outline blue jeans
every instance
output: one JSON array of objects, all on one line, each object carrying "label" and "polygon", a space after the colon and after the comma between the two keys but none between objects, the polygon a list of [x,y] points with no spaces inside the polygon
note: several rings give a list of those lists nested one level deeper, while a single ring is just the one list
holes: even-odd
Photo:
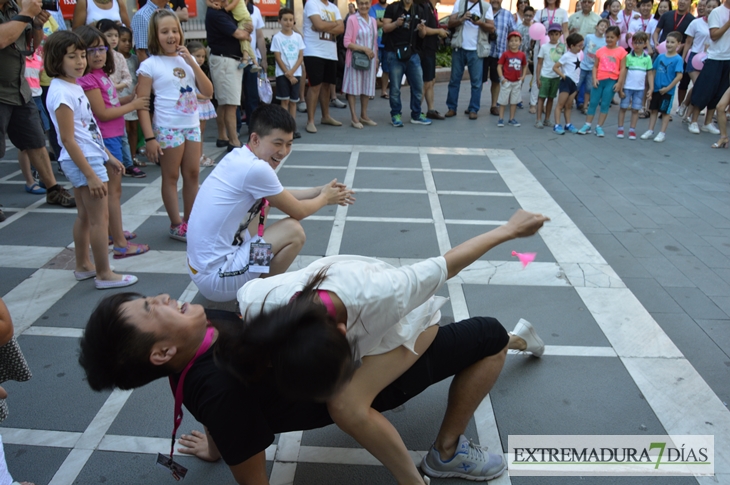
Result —
[{"label": "blue jeans", "polygon": [[[250,123],[252,112],[255,110],[259,103],[258,86],[258,73],[252,73],[250,70],[252,66],[248,65],[244,70],[243,77],[242,93],[245,98],[242,107],[246,114],[247,124]],[[238,128],[240,132],[240,127],[238,127]]]},{"label": "blue jeans", "polygon": [[452,61],[451,76],[448,88],[448,93],[446,102],[448,109],[455,111],[457,109],[460,87],[465,67],[468,66],[471,86],[471,94],[468,111],[476,113],[480,110],[480,100],[483,86],[482,82],[483,60],[477,57],[477,51],[466,50],[458,48],[452,51]]},{"label": "blue jeans", "polygon": [[122,138],[122,152],[123,158],[120,160],[127,169],[133,166],[133,162],[131,154],[131,151],[126,130]]},{"label": "blue jeans", "polygon": [[581,69],[579,81],[578,86],[579,91],[577,97],[577,104],[583,104],[585,99],[585,93],[588,91],[589,95],[592,88],[592,70],[585,70]]},{"label": "blue jeans", "polygon": [[391,116],[400,115],[402,111],[401,94],[401,83],[404,72],[410,86],[411,95],[410,97],[411,119],[419,118],[421,114],[421,107],[423,92],[423,78],[419,55],[414,53],[407,62],[403,62],[398,59],[395,52],[387,51],[387,60],[390,70],[390,87],[389,91],[391,112]]}]

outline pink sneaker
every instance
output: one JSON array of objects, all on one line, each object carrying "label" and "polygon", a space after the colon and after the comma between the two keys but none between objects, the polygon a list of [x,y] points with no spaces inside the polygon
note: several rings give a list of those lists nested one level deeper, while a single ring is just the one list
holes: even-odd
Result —
[{"label": "pink sneaker", "polygon": [[170,234],[170,238],[174,239],[179,241],[186,242],[187,228],[187,222],[183,221],[180,225],[175,226],[171,225],[169,230]]}]

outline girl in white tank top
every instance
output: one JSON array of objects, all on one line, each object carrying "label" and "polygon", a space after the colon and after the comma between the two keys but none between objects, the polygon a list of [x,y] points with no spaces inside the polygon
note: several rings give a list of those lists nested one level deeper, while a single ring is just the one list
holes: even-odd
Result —
[{"label": "girl in white tank top", "polygon": [[109,19],[116,22],[122,22],[118,5],[117,0],[111,0],[111,8],[107,9],[102,9],[96,4],[94,0],[87,0],[87,6],[86,25],[93,25],[98,21],[104,19]]}]

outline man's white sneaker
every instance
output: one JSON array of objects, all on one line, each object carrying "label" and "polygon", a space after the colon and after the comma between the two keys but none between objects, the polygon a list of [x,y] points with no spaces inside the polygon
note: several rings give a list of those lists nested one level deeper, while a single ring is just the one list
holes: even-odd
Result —
[{"label": "man's white sneaker", "polygon": [[691,122],[688,129],[690,133],[694,134],[698,134],[700,133],[700,129],[699,128],[698,123],[694,122],[692,124]]},{"label": "man's white sneaker", "polygon": [[442,478],[455,477],[475,481],[486,481],[500,476],[505,470],[507,466],[505,461],[501,455],[487,452],[486,447],[481,447],[470,442],[465,436],[461,434],[456,452],[453,457],[446,461],[442,461],[439,452],[432,446],[421,462],[421,469],[429,476]]},{"label": "man's white sneaker", "polygon": [[665,133],[661,132],[657,134],[658,135],[654,138],[654,142],[664,142],[665,140]]},{"label": "man's white sneaker", "polygon": [[702,132],[705,132],[710,133],[716,135],[720,134],[720,130],[713,124],[715,123],[711,123],[704,125],[701,129]]},{"label": "man's white sneaker", "polygon": [[527,321],[523,319],[520,319],[514,329],[511,333],[516,336],[522,338],[526,343],[526,352],[531,352],[533,356],[539,357],[544,354],[545,347],[544,343],[540,337],[539,337],[531,324]]},{"label": "man's white sneaker", "polygon": [[654,135],[654,131],[652,130],[647,130],[646,132],[641,135],[640,139],[644,140],[648,140],[649,139]]},{"label": "man's white sneaker", "polygon": [[685,114],[687,110],[687,106],[680,104],[681,105],[677,108],[676,113],[679,117],[684,117]]}]

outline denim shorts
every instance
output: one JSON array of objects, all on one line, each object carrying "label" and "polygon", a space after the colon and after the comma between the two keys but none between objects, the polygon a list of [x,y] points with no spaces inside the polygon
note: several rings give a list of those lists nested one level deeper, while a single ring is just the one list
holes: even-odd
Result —
[{"label": "denim shorts", "polygon": [[[60,164],[65,176],[72,184],[74,188],[88,186],[88,182],[85,176],[78,167],[72,160],[61,160]],[[108,176],[105,164],[106,163],[102,157],[86,157],[87,161],[99,179],[103,182],[108,182]]]},{"label": "denim shorts", "polygon": [[158,127],[154,126],[154,131],[156,139],[162,149],[175,148],[184,144],[186,140],[193,142],[201,142],[201,133],[199,127],[191,128],[170,128]]},{"label": "denim shorts", "polygon": [[633,110],[641,110],[643,107],[644,94],[644,90],[623,89],[625,96],[620,102],[620,109],[626,109],[630,108]]},{"label": "denim shorts", "polygon": [[105,146],[111,154],[121,162],[123,159],[123,153],[122,142],[123,136],[114,137],[104,138],[104,144]]}]

